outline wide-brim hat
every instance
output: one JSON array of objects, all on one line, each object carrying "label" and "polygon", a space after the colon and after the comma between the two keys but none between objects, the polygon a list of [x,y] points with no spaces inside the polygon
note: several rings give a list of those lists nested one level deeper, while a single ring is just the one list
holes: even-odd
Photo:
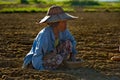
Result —
[{"label": "wide-brim hat", "polygon": [[47,13],[45,17],[42,19],[41,19],[39,23],[41,24],[42,23],[49,23],[62,21],[67,20],[71,20],[79,17],[76,17],[64,12],[62,8],[59,6],[54,6],[56,5],[53,6],[49,8]]}]

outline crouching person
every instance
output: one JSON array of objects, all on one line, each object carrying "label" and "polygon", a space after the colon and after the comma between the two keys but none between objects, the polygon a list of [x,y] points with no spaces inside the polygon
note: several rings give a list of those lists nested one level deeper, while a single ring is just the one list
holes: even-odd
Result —
[{"label": "crouching person", "polygon": [[59,6],[51,6],[48,11],[46,16],[39,22],[41,24],[46,23],[49,25],[47,26],[39,32],[33,43],[32,47],[29,53],[25,56],[23,66],[23,68],[31,68],[39,70],[52,70],[57,69],[62,62],[67,59],[67,56],[70,55],[69,60],[70,58],[73,62],[74,61],[76,60],[75,56],[77,53],[75,49],[76,45],[76,42],[74,38],[71,34],[67,28],[67,21],[73,19],[78,18],[64,12],[62,8]]}]

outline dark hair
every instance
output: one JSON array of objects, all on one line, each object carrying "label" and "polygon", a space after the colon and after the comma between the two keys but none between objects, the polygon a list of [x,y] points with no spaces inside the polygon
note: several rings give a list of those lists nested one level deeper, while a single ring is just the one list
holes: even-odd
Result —
[{"label": "dark hair", "polygon": [[47,23],[49,26],[54,27],[58,26],[59,22],[54,22],[50,23]]}]

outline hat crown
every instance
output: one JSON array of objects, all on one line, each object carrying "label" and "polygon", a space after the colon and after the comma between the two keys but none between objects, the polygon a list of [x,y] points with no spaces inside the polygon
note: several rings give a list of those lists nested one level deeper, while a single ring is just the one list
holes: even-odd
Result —
[{"label": "hat crown", "polygon": [[48,23],[61,21],[65,20],[69,20],[77,18],[78,17],[76,17],[64,12],[64,10],[59,6],[53,5],[55,6],[50,7],[48,10],[47,14],[46,15],[39,23]]},{"label": "hat crown", "polygon": [[47,13],[47,15],[55,15],[59,14],[64,13],[63,9],[59,6],[53,6],[51,7],[50,7]]}]

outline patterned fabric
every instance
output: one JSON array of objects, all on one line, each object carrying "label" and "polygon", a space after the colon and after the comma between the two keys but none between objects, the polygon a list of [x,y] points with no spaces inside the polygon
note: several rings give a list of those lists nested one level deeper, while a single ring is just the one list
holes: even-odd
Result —
[{"label": "patterned fabric", "polygon": [[[45,70],[43,64],[43,58],[46,54],[46,53],[51,51],[52,49],[52,52],[55,48],[54,45],[55,41],[55,37],[53,32],[53,28],[49,26],[46,27],[39,32],[34,41],[30,51],[29,52],[24,58],[24,62],[22,67],[25,68],[28,64],[32,62],[33,67],[37,70]],[[74,38],[71,34],[69,30],[67,29],[64,31],[59,33],[59,40],[61,44],[62,42],[63,41],[70,40],[70,41],[72,44],[72,54],[77,54],[77,52],[75,48],[76,48],[76,42]]]},{"label": "patterned fabric", "polygon": [[67,58],[68,54],[72,52],[72,45],[70,41],[68,40],[62,43],[57,47],[56,48],[53,52],[49,53],[46,54],[44,58],[44,68],[50,70],[52,70],[58,68],[58,67],[62,62],[63,60]]}]

